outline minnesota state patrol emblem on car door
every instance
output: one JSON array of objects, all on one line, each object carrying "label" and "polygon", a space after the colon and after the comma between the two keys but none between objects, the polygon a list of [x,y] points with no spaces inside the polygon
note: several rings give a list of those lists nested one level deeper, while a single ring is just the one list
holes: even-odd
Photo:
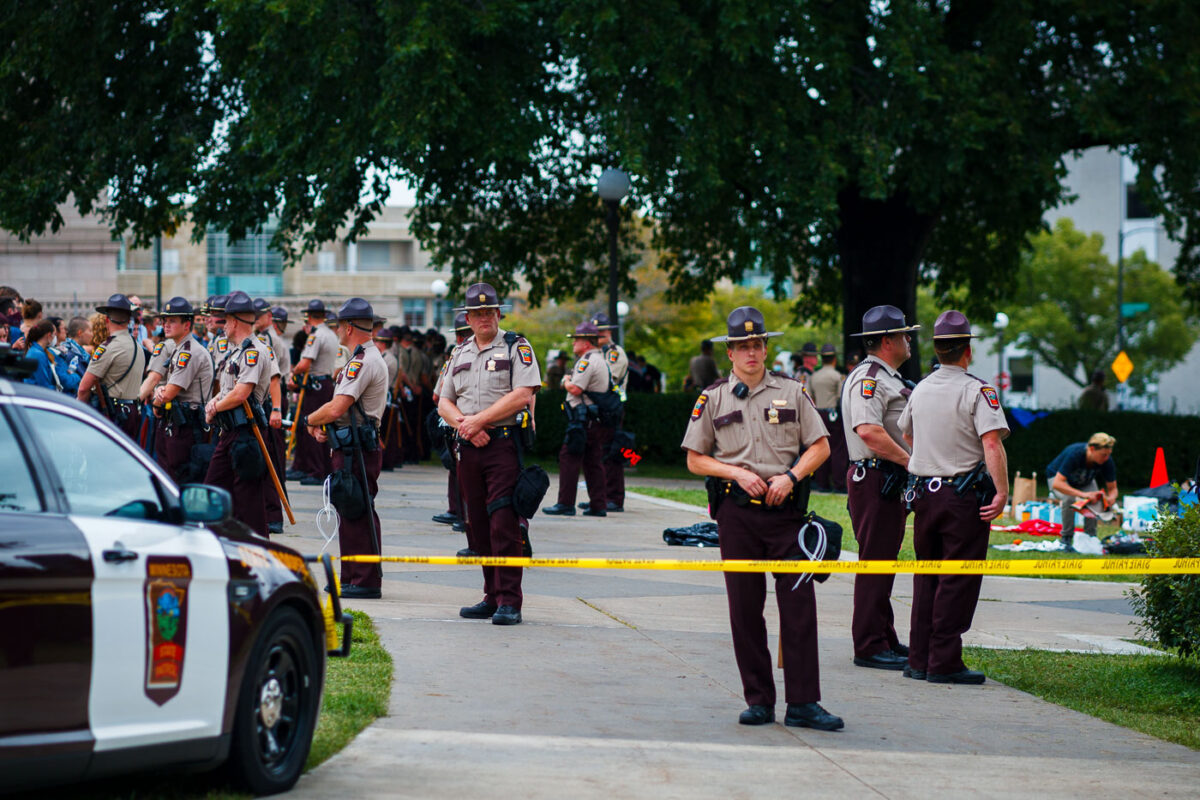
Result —
[{"label": "minnesota state patrol emblem on car door", "polygon": [[155,704],[162,705],[178,693],[181,683],[186,651],[188,593],[192,572],[190,561],[185,557],[148,556],[145,587],[146,631],[146,654],[145,693]]}]

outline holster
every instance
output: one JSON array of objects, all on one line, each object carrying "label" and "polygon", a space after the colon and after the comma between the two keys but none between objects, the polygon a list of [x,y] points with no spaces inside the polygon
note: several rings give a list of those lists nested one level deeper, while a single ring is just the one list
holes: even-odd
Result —
[{"label": "holster", "polygon": [[889,500],[896,500],[900,499],[908,482],[909,475],[905,469],[892,462],[887,462],[879,467],[884,473],[884,477],[880,489],[880,493],[883,498]]},{"label": "holster", "polygon": [[723,482],[722,480],[713,476],[706,476],[704,483],[708,499],[710,518],[716,519],[719,508],[725,497]]},{"label": "holster", "polygon": [[536,435],[533,426],[532,415],[527,410],[523,410],[516,415],[516,424],[520,430],[519,439],[521,447],[527,452],[532,451],[536,439]]},{"label": "holster", "polygon": [[579,455],[583,454],[586,448],[587,431],[583,423],[569,418],[568,423],[564,432],[564,443],[568,454],[575,455]]}]

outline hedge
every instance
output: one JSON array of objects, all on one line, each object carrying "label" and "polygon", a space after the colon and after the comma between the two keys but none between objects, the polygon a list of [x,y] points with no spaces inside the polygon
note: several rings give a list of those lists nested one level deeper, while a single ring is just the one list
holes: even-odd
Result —
[{"label": "hedge", "polygon": [[[1130,412],[1104,412],[1073,410],[1051,411],[1022,428],[1009,412],[1010,437],[1005,441],[1010,473],[1020,470],[1026,477],[1035,471],[1043,481],[1046,466],[1067,444],[1086,440],[1094,432],[1103,431],[1118,438],[1114,456],[1118,470],[1118,481],[1124,492],[1149,486],[1156,447],[1164,448],[1169,477],[1176,483],[1193,475],[1200,455],[1200,417]],[[682,392],[660,394],[632,393],[628,398],[625,427],[636,435],[638,453],[653,463],[683,465],[686,459],[680,445],[697,394]],[[564,423],[561,407],[566,392],[542,390],[538,395],[536,408],[538,439],[535,451],[539,456],[553,458],[561,445]]]}]

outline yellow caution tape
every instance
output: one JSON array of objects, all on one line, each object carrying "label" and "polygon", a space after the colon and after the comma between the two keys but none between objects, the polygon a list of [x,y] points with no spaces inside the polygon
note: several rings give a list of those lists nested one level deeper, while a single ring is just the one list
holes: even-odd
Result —
[{"label": "yellow caution tape", "polygon": [[494,567],[706,571],[739,572],[890,574],[981,575],[1143,575],[1200,573],[1200,558],[1026,559],[987,560],[827,561],[761,560],[688,560],[654,559],[477,557],[430,556],[347,556],[341,560],[365,563],[381,562],[455,566],[472,565]]}]

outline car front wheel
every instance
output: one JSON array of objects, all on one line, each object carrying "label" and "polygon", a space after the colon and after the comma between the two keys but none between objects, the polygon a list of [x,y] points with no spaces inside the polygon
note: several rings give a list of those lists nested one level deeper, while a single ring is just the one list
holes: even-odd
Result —
[{"label": "car front wheel", "polygon": [[294,609],[285,607],[278,610],[267,620],[248,660],[237,702],[230,759],[231,772],[236,781],[257,794],[270,794],[285,791],[294,785],[302,771],[310,748],[318,710],[320,678],[311,635],[300,614]]}]

